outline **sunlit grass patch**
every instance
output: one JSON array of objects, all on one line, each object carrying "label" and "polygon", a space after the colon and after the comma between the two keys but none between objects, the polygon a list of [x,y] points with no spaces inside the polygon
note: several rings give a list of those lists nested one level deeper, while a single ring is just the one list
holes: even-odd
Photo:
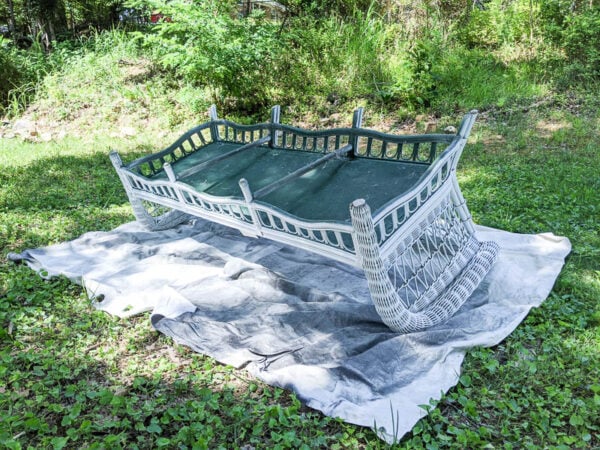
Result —
[{"label": "sunlit grass patch", "polygon": [[438,68],[433,68],[438,79],[437,94],[433,104],[447,112],[456,109],[463,110],[510,106],[517,101],[521,102],[547,95],[551,87],[535,76],[530,63],[521,61],[508,65],[489,52],[469,50],[459,47],[448,49],[446,57]]}]

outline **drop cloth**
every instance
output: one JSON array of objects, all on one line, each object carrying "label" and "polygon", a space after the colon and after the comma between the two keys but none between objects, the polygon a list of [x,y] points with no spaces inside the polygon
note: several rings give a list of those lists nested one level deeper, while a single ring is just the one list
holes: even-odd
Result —
[{"label": "drop cloth", "polygon": [[308,252],[266,240],[246,238],[233,229],[200,219],[167,231],[149,232],[133,221],[109,232],[90,232],[73,241],[9,256],[14,260],[23,260],[45,276],[64,275],[84,285],[97,308],[122,317],[150,310],[153,327],[180,343],[222,362],[247,371],[267,383],[294,391],[308,406],[351,423],[369,427],[376,425],[380,436],[389,442],[400,439],[426,413],[420,405],[427,405],[457,383],[466,351],[471,347],[496,345],[509,335],[526,316],[529,310],[540,305],[549,294],[570,250],[568,239],[550,234],[520,235],[478,226],[477,235],[482,240],[495,240],[501,248],[498,260],[480,286],[451,320],[426,331],[404,335],[393,333],[382,323],[371,302],[366,281],[360,270]]}]

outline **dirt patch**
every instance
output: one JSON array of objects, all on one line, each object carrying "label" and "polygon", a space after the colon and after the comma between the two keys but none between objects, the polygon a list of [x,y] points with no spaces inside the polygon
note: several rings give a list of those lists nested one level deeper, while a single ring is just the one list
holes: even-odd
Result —
[{"label": "dirt patch", "polygon": [[568,122],[564,121],[541,120],[537,122],[535,127],[540,137],[545,138],[551,138],[554,133],[560,130],[564,129],[568,129],[572,128],[572,124]]}]

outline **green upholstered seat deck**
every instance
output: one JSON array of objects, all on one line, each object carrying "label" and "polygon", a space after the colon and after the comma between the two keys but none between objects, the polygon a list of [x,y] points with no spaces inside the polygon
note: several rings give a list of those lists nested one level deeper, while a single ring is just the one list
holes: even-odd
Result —
[{"label": "green upholstered seat deck", "polygon": [[[357,198],[364,198],[374,211],[413,186],[428,168],[428,164],[394,161],[387,161],[365,158],[344,159],[334,158],[290,181],[257,201],[266,203],[304,220],[350,222],[349,204]],[[234,155],[178,180],[201,192],[220,197],[243,198],[238,182],[242,178],[246,178],[253,190],[258,190],[323,156],[321,153],[275,149],[265,146],[259,146]],[[217,156],[239,148],[240,144],[217,142],[211,143],[172,164],[175,176]],[[163,170],[149,178],[166,180],[167,176]]]}]

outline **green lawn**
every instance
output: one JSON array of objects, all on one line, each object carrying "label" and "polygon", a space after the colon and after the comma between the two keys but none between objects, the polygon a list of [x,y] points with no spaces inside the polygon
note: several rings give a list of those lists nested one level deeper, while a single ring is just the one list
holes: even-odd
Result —
[{"label": "green lawn", "polygon": [[[93,310],[81,288],[64,279],[45,281],[26,267],[7,262],[6,254],[75,238],[86,231],[107,230],[133,219],[123,189],[108,160],[109,148],[118,148],[127,161],[171,140],[182,129],[161,133],[151,130],[136,137],[112,137],[108,132],[88,137],[69,137],[45,143],[29,143],[16,139],[0,139],[0,448],[242,448],[386,448],[370,430],[344,424],[302,406],[293,395],[253,380],[243,371],[236,371],[178,345],[151,329],[147,315],[122,320]],[[459,181],[477,223],[520,233],[552,232],[569,238],[574,248],[549,298],[497,347],[472,349],[467,356],[460,381],[399,444],[397,448],[592,448],[600,446],[600,132],[599,103],[583,95],[537,108],[502,108],[488,111],[480,117],[459,168]],[[443,118],[440,123],[456,124],[459,116]]]}]

